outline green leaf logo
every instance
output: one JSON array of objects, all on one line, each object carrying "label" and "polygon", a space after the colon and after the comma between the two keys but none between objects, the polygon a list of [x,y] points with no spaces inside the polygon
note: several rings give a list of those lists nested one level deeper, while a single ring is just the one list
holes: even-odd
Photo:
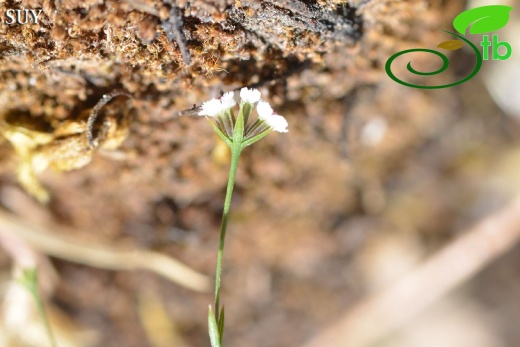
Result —
[{"label": "green leaf logo", "polygon": [[509,14],[513,8],[509,6],[499,5],[492,5],[486,6],[479,7],[465,11],[458,15],[453,21],[453,25],[456,30],[463,35],[465,35],[467,28],[471,26],[470,30],[470,34],[485,34],[503,28],[508,22],[510,17]]}]

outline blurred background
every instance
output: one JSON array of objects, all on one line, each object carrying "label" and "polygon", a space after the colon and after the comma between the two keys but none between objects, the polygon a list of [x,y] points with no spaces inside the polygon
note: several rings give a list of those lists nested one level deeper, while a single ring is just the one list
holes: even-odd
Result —
[{"label": "blurred background", "polygon": [[[520,53],[518,9],[511,12],[510,22],[497,33],[514,48],[512,57],[505,61],[485,61],[479,75],[462,85],[442,90],[414,89],[397,84],[386,75],[383,65],[392,54],[410,48],[433,48],[449,39],[454,17],[467,8],[490,4],[483,1],[412,0],[403,3],[389,0],[247,1],[88,0],[84,1],[21,0],[0,2],[0,15],[8,9],[43,9],[37,23],[0,25],[0,280],[1,308],[0,345],[8,347],[45,347],[50,346],[32,298],[18,280],[22,268],[37,267],[41,293],[59,346],[147,347],[208,346],[207,308],[213,299],[208,285],[214,273],[219,230],[230,155],[206,121],[188,110],[226,91],[255,86],[289,123],[289,134],[272,134],[243,152],[239,167],[227,236],[222,295],[226,311],[225,346],[474,347],[514,347],[520,339],[517,320],[520,309],[520,248],[520,206],[519,75]],[[447,53],[451,65],[442,75],[410,78],[419,84],[443,84],[462,79],[472,71],[475,60],[469,47]],[[413,54],[395,62],[397,74],[404,77],[407,60],[418,70],[430,71],[439,67],[438,56]],[[97,147],[89,147],[87,118],[103,95],[120,90],[130,94],[113,97],[99,112],[92,131]],[[513,0],[499,3],[515,6]]]}]

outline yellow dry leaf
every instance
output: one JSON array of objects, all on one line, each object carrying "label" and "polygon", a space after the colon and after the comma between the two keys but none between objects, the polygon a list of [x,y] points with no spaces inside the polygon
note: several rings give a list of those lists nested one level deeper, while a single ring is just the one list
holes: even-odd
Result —
[{"label": "yellow dry leaf", "polygon": [[[17,175],[18,181],[27,192],[41,202],[45,203],[49,201],[49,194],[39,181],[38,176],[49,167],[58,171],[68,171],[81,168],[89,164],[96,149],[90,146],[86,135],[87,121],[68,121],[61,124],[55,129],[50,132],[31,130],[29,123],[25,126],[20,124],[14,125],[2,120],[0,124],[0,135],[7,139],[13,146],[18,160]],[[108,117],[103,123],[103,128],[99,149],[117,149],[128,135],[128,124],[124,122],[119,123],[115,120]]]},{"label": "yellow dry leaf", "polygon": [[448,50],[457,50],[463,47],[464,46],[464,42],[459,40],[449,40],[441,43],[436,47],[441,48]]}]

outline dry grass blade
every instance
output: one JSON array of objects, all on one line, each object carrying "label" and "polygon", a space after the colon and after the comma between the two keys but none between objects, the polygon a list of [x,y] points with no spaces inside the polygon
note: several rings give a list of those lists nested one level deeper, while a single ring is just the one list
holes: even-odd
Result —
[{"label": "dry grass blade", "polygon": [[62,227],[54,226],[52,232],[40,226],[32,225],[0,210],[0,229],[6,230],[14,234],[42,253],[65,260],[95,267],[112,270],[132,270],[143,269],[152,271],[180,285],[193,290],[203,292],[209,290],[210,286],[209,279],[175,259],[155,252],[149,251],[125,249],[120,250],[91,242],[87,243],[83,240],[79,241],[66,236],[74,233],[66,230]]}]

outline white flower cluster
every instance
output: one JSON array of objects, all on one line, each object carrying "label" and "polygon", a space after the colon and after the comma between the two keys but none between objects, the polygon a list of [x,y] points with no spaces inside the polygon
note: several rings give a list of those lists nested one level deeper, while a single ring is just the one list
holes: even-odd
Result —
[{"label": "white flower cluster", "polygon": [[[261,92],[257,89],[242,88],[240,91],[241,104],[248,103],[254,107],[254,103],[258,103],[257,107],[258,119],[264,122],[271,129],[278,132],[288,132],[287,128],[288,124],[285,118],[275,113],[267,101],[261,101]],[[233,108],[236,104],[235,97],[235,93],[231,91],[226,93],[220,98],[216,99],[212,99],[203,103],[201,111],[197,114],[201,116],[216,117]]]}]

